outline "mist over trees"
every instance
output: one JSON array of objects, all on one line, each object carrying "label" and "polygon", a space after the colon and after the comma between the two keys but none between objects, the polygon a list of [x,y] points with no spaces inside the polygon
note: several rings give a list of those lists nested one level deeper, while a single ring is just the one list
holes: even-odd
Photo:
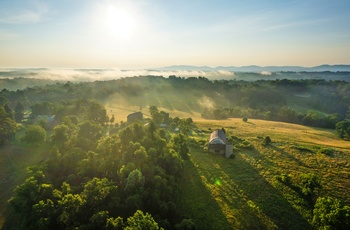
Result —
[{"label": "mist over trees", "polygon": [[[187,112],[200,112],[203,118],[212,119],[224,119],[232,117],[241,118],[245,117],[294,123],[317,127],[335,129],[338,122],[348,119],[350,104],[350,83],[343,81],[329,81],[321,79],[298,80],[286,79],[248,81],[230,80],[210,80],[204,77],[195,77],[183,78],[172,75],[167,78],[160,76],[152,76],[132,77],[115,80],[76,83],[68,82],[30,88],[15,91],[2,90],[1,95],[7,99],[17,121],[23,118],[24,108],[31,108],[31,115],[35,116],[43,114],[50,115],[54,114],[59,117],[64,115],[62,107],[66,106],[64,101],[84,98],[99,101],[104,101],[115,98],[128,105],[145,107],[153,105],[171,110],[175,110]],[[92,111],[91,117],[101,117],[99,122],[105,122],[105,114],[94,114],[93,111],[100,111],[97,105],[91,105],[88,109]],[[166,122],[167,118],[163,115],[153,118],[156,123]],[[74,108],[79,110],[79,104]]]},{"label": "mist over trees", "polygon": [[[157,108],[201,113],[202,117],[210,119],[242,118],[247,123],[253,118],[295,123],[311,126],[335,129],[340,138],[349,139],[350,88],[349,83],[342,81],[308,80],[264,80],[253,82],[230,80],[210,80],[203,77],[184,78],[173,76],[166,78],[159,76],[145,76],[128,78],[117,80],[76,83],[66,82],[14,91],[3,89],[0,93],[0,144],[5,145],[16,139],[22,144],[36,148],[47,146],[47,157],[39,164],[28,168],[28,177],[15,190],[9,202],[12,212],[10,216],[17,221],[20,229],[160,229],[196,229],[196,224],[190,217],[180,212],[177,203],[180,182],[184,180],[184,167],[191,159],[191,144],[196,143],[190,136],[196,128],[191,118],[170,117],[170,114]],[[319,179],[313,174],[302,174],[295,182],[287,175],[281,175],[275,180],[288,186],[305,200],[313,211],[312,224],[319,229],[337,226],[348,226],[349,208],[336,199],[318,196],[320,185]],[[108,118],[106,108],[101,104],[113,96],[130,105],[150,108],[145,112],[150,118],[132,123],[115,123],[114,115]],[[253,145],[248,141],[232,136],[228,138],[243,148],[255,152]],[[264,148],[273,148],[274,139],[267,136],[259,141]],[[327,154],[326,150],[318,151],[323,154]]]}]

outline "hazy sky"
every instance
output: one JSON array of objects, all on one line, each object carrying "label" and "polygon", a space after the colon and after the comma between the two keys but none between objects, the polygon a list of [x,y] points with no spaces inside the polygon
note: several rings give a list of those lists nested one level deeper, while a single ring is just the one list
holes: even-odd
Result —
[{"label": "hazy sky", "polygon": [[350,0],[269,0],[211,0],[98,0],[0,0],[0,67],[103,68],[148,68],[182,64],[191,65],[225,66],[262,65],[292,65],[313,66],[321,64],[350,64]]}]

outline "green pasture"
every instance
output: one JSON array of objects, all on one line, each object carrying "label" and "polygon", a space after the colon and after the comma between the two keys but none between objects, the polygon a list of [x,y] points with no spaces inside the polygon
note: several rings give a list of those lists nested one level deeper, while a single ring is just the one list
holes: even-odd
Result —
[{"label": "green pasture", "polygon": [[[191,145],[191,160],[185,163],[185,179],[182,183],[180,201],[185,216],[190,215],[202,229],[311,229],[312,211],[312,205],[296,191],[285,185],[276,181],[276,177],[285,174],[290,175],[296,185],[301,174],[313,173],[320,179],[322,188],[317,191],[317,196],[331,196],[340,199],[346,204],[350,204],[349,183],[350,169],[350,143],[337,138],[332,131],[285,123],[256,120],[252,120],[245,123],[240,118],[220,121],[197,120],[195,124],[205,132],[192,136],[195,140]],[[205,150],[205,146],[197,143],[204,143],[209,138],[210,130],[224,127],[228,135],[234,135],[251,143],[254,148],[235,151],[233,159],[227,159],[222,156],[210,153]],[[262,146],[262,137],[269,135],[273,142],[268,146]],[[324,148],[333,150],[334,155],[326,155],[321,153]]]}]

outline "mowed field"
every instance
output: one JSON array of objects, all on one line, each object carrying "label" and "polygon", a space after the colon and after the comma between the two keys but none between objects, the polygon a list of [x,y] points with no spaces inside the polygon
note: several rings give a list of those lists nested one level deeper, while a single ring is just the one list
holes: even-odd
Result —
[{"label": "mowed field", "polygon": [[[204,145],[191,144],[191,160],[185,163],[185,179],[182,184],[181,202],[184,212],[184,216],[191,215],[201,229],[311,229],[312,211],[312,205],[296,191],[285,185],[276,181],[276,177],[286,173],[291,176],[293,183],[298,184],[300,175],[308,173],[314,174],[319,178],[322,187],[316,192],[317,196],[331,196],[341,199],[345,204],[350,205],[350,142],[341,140],[330,130],[319,129],[286,123],[257,120],[251,120],[244,122],[240,119],[229,119],[220,121],[196,119],[195,124],[204,132],[193,135],[194,139],[203,142],[209,138],[211,130],[224,127],[228,136],[233,135],[245,140],[253,145],[253,149],[242,149],[235,151],[233,159],[227,159],[222,156],[210,153],[203,149]],[[271,146],[262,146],[262,138],[269,135],[272,140]],[[318,151],[325,148],[335,150],[333,155],[325,155]],[[193,208],[186,211],[189,206]]]}]

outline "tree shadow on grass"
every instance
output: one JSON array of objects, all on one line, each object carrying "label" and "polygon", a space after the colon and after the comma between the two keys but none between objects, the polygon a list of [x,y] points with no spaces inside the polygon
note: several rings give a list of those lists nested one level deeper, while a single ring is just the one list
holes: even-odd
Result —
[{"label": "tree shadow on grass", "polygon": [[219,175],[226,173],[221,170],[212,169],[218,167],[217,163],[213,162],[212,158],[215,157],[226,160],[229,160],[221,156],[201,151],[196,153],[191,154],[192,161],[185,161],[186,172],[190,175],[185,175],[187,187],[188,189],[192,189],[191,194],[182,194],[185,198],[182,199],[191,199],[188,203],[186,207],[191,207],[196,210],[188,210],[188,213],[192,213],[194,219],[201,223],[198,229],[266,229],[272,224],[265,221],[262,217],[264,214],[256,210],[254,202],[250,200],[249,203],[247,198],[236,184],[232,184],[230,179],[227,179],[227,175]]},{"label": "tree shadow on grass", "polygon": [[191,218],[196,223],[197,229],[233,229],[232,225],[228,222],[226,217],[215,200],[207,190],[203,183],[202,179],[192,161],[188,160],[185,163],[184,177],[180,184],[180,191],[178,203],[178,209],[182,218]]},{"label": "tree shadow on grass", "polygon": [[218,164],[222,170],[232,182],[238,185],[238,189],[240,189],[246,198],[253,203],[252,207],[258,210],[262,214],[262,218],[268,218],[268,221],[273,222],[276,227],[280,229],[312,229],[311,225],[298,212],[279,191],[274,188],[268,181],[260,175],[258,171],[247,162],[240,154],[236,154],[235,160],[219,160]]},{"label": "tree shadow on grass", "polygon": [[265,147],[268,148],[269,148],[282,154],[282,156],[286,157],[288,160],[296,162],[299,165],[305,167],[310,167],[308,166],[303,162],[302,161],[291,154],[285,151],[281,148],[279,148],[277,147],[272,145],[268,145],[268,146]]}]

